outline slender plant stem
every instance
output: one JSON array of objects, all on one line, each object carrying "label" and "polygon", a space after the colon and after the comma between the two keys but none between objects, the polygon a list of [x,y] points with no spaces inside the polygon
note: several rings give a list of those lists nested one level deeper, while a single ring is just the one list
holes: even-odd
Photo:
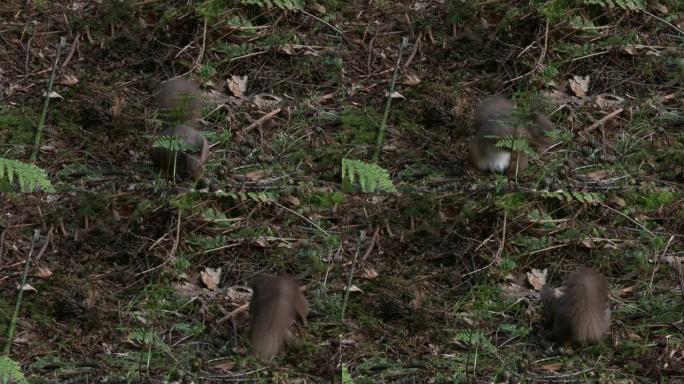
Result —
[{"label": "slender plant stem", "polygon": [[23,288],[26,282],[26,279],[30,264],[33,252],[34,246],[39,236],[39,231],[35,229],[34,234],[32,239],[30,248],[22,275],[17,299],[12,317],[10,323],[7,336],[7,340],[3,351],[3,355],[5,356],[9,355],[13,341],[13,338],[16,326],[18,315],[21,305],[23,294],[24,289]]},{"label": "slender plant stem", "polygon": [[341,315],[341,321],[343,321],[347,306],[354,273],[355,267],[358,257],[361,244],[365,238],[365,231],[361,231],[361,232],[357,240],[357,245],[356,250],[352,264],[350,269],[346,288],[342,306]]},{"label": "slender plant stem", "polygon": [[62,37],[58,46],[56,55],[49,80],[42,112],[36,133],[34,139],[34,147],[31,156],[31,161],[33,162],[37,161],[38,152],[42,138],[45,122],[54,80],[57,70],[60,55],[62,50],[66,43],[66,38]]},{"label": "slender plant stem", "polygon": [[404,49],[408,42],[408,38],[404,37],[400,46],[398,57],[391,81],[383,116],[378,132],[375,151],[373,155],[373,162],[376,163],[378,162],[384,141],[385,131],[390,109],[397,77],[399,72],[401,60]]}]

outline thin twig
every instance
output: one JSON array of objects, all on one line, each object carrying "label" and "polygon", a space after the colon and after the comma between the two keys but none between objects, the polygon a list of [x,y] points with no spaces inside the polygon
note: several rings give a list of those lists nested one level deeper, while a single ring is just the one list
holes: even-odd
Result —
[{"label": "thin twig", "polygon": [[600,205],[607,209],[612,211],[622,216],[630,221],[645,231],[650,235],[653,237],[656,237],[649,229],[644,226],[634,219],[623,213],[614,209],[606,204],[600,203]]},{"label": "thin twig", "polygon": [[73,56],[79,44],[80,32],[77,32],[70,49],[61,66],[61,71],[64,71],[66,67],[67,67]]},{"label": "thin twig", "polygon": [[29,253],[26,260],[19,287],[19,290],[15,307],[9,326],[6,343],[3,352],[3,356],[9,355],[13,341],[14,333],[18,315],[21,305],[26,278],[31,262],[34,246],[39,236],[39,230],[34,230],[34,234],[31,243]]},{"label": "thin twig", "polygon": [[412,50],[402,68],[402,72],[404,72],[405,73],[415,57],[418,50],[419,49],[422,36],[422,32],[419,32],[419,33],[414,44],[414,46]]},{"label": "thin twig", "polygon": [[341,314],[341,321],[343,321],[347,306],[350,292],[352,284],[354,271],[358,257],[361,244],[365,238],[365,231],[361,231],[361,232],[357,240],[357,245],[354,257],[349,273],[345,294],[342,305]]},{"label": "thin twig", "polygon": [[407,44],[409,38],[404,37],[400,46],[399,52],[393,76],[390,83],[390,86],[386,104],[382,121],[379,128],[378,133],[376,144],[376,148],[373,157],[373,162],[378,162],[380,154],[383,145],[386,127],[386,125],[388,118],[395,85],[397,77],[399,72],[400,64],[404,48]]},{"label": "thin twig", "polygon": [[[202,40],[202,44],[198,56],[193,65],[187,72],[183,73],[180,77],[184,77],[191,73],[199,67],[203,58],[205,51],[206,44],[207,26],[208,22],[207,21],[207,17],[204,17],[203,33]],[[179,54],[183,52],[183,48]]]},{"label": "thin twig", "polygon": [[62,37],[58,46],[57,51],[53,65],[51,75],[49,79],[47,90],[45,95],[45,99],[41,116],[34,139],[34,147],[31,156],[31,161],[34,162],[37,160],[38,153],[42,137],[51,94],[54,80],[57,70],[57,65],[62,50],[66,42],[66,38]]},{"label": "thin twig", "polygon": [[330,234],[318,225],[309,219],[299,213],[295,211],[276,202],[273,202],[273,204],[282,208],[298,216],[304,220],[308,222],[323,233],[328,237],[330,237]]},{"label": "thin twig", "polygon": [[604,123],[608,120],[618,115],[623,112],[623,108],[620,108],[608,114],[591,125],[581,132],[586,133],[590,132],[597,127]]},{"label": "thin twig", "polygon": [[545,30],[544,45],[542,48],[542,52],[536,64],[531,70],[524,74],[507,81],[503,84],[508,84],[527,76],[532,74],[542,68],[542,64],[546,54],[547,50],[548,43],[549,25],[549,20],[547,17],[546,22]]},{"label": "thin twig", "polygon": [[642,9],[641,11],[650,16],[662,22],[671,27],[677,31],[681,34],[684,34],[684,31],[676,26],[665,20],[651,13],[646,10]]},{"label": "thin twig", "polygon": [[282,109],[278,108],[264,115],[243,129],[242,133],[246,133],[266,120],[274,116],[279,113]]},{"label": "thin twig", "polygon": [[216,324],[220,324],[232,318],[238,314],[241,313],[246,312],[249,308],[249,303],[240,306],[234,310],[227,314],[216,322]]},{"label": "thin twig", "polygon": [[162,267],[171,261],[174,257],[176,253],[178,247],[179,241],[180,225],[182,216],[180,208],[178,209],[176,234],[171,252],[164,262],[154,267],[148,269],[135,275],[138,276],[143,275],[150,272]]}]

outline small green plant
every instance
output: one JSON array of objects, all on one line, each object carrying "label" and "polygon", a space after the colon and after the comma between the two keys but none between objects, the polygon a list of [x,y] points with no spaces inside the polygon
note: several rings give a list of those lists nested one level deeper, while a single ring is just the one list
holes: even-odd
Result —
[{"label": "small green plant", "polygon": [[645,9],[645,6],[642,0],[582,0],[583,3],[589,5],[596,5],[601,7],[605,9],[610,9],[619,8],[625,10],[637,11]]},{"label": "small green plant", "polygon": [[33,164],[25,163],[15,160],[0,158],[0,180],[6,178],[10,184],[15,180],[15,175],[19,186],[20,192],[27,193],[40,191],[45,192],[55,192],[45,170]]},{"label": "small green plant", "polygon": [[554,192],[546,192],[541,195],[545,198],[550,198],[557,199],[563,201],[569,202],[576,201],[583,203],[592,205],[600,203],[605,201],[605,195],[595,192],[577,192],[559,191]]},{"label": "small green plant", "polygon": [[[511,136],[506,136],[499,139],[496,143],[496,147],[508,149],[512,151],[516,151],[521,152],[533,157],[537,155],[534,149],[533,149],[525,138],[515,138]],[[497,138],[495,135],[493,138]]]},{"label": "small green plant", "polygon": [[[196,146],[180,137],[172,136],[162,136],[155,141],[152,146],[154,148],[165,149],[172,152],[177,152],[186,153],[197,150]],[[173,153],[171,155],[173,158]]]},{"label": "small green plant", "polygon": [[354,384],[354,382],[349,371],[347,366],[343,363],[341,368],[342,372],[341,371],[342,377],[342,383],[345,384]]},{"label": "small green plant", "polygon": [[129,339],[133,342],[139,344],[144,347],[153,347],[158,348],[164,350],[168,350],[168,347],[157,333],[153,331],[142,329],[133,329],[129,335]]},{"label": "small green plant", "polygon": [[369,164],[362,161],[342,158],[342,179],[344,184],[351,188],[357,180],[362,193],[387,192],[398,192],[392,182],[387,170],[375,164]]},{"label": "small green plant", "polygon": [[6,356],[0,356],[0,384],[29,384],[22,372],[19,363]]},{"label": "small green plant", "polygon": [[304,8],[304,0],[239,0],[240,3],[247,5],[255,5],[261,8],[275,8],[291,10],[300,10]]}]

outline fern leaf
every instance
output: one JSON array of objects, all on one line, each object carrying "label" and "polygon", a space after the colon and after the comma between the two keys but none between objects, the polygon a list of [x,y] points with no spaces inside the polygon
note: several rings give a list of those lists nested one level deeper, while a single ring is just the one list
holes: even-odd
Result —
[{"label": "fern leaf", "polygon": [[19,190],[23,193],[28,193],[40,191],[45,192],[55,192],[54,188],[50,182],[46,172],[41,168],[33,164],[25,163],[15,160],[0,158],[0,179],[6,178],[12,185],[16,174]]},{"label": "fern leaf", "polygon": [[526,154],[535,157],[536,153],[530,145],[525,138],[515,138],[511,136],[500,137],[496,143],[496,147],[508,149],[514,151],[522,152]]},{"label": "fern leaf", "polygon": [[357,180],[362,193],[387,192],[397,192],[396,188],[393,184],[387,170],[375,164],[369,164],[362,161],[342,158],[342,180],[350,185],[354,185]]},{"label": "fern leaf", "polygon": [[0,356],[0,384],[28,384],[28,382],[24,375],[18,362],[15,361],[6,356]]}]

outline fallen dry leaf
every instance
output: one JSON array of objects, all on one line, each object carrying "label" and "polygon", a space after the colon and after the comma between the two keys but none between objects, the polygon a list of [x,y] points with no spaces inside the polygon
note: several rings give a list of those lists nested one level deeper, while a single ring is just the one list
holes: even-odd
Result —
[{"label": "fallen dry leaf", "polygon": [[397,91],[393,91],[389,96],[391,98],[395,98],[404,99],[406,98]]},{"label": "fallen dry leaf", "polygon": [[579,97],[585,97],[589,89],[590,75],[584,76],[575,75],[573,78],[569,79],[569,86],[575,95]]},{"label": "fallen dry leaf", "polygon": [[[29,284],[23,284],[25,285],[21,286],[21,290],[26,291],[30,291],[37,292],[37,290]],[[20,288],[18,284],[17,286],[18,290]]]},{"label": "fallen dry leaf", "polygon": [[300,200],[294,196],[292,195],[286,195],[283,199],[289,206],[295,208],[300,206],[301,204]]},{"label": "fallen dry leaf", "polygon": [[50,98],[56,98],[63,99],[63,97],[61,95],[54,91],[51,91],[48,96]]},{"label": "fallen dry leaf", "polygon": [[585,239],[580,242],[580,244],[586,248],[592,249],[595,248],[596,244],[594,243],[593,239],[589,238],[590,239]]},{"label": "fallen dry leaf", "polygon": [[228,373],[235,367],[235,362],[230,361],[227,361],[218,363],[212,365],[212,369],[213,369],[223,374]]},{"label": "fallen dry leaf", "polygon": [[318,3],[314,3],[311,5],[311,9],[320,14],[325,14],[327,10],[326,10],[325,6],[322,5]]},{"label": "fallen dry leaf", "polygon": [[174,288],[177,294],[181,297],[188,299],[201,296],[204,296],[206,292],[211,292],[194,284],[187,282],[182,282],[184,283],[174,285]]},{"label": "fallen dry leaf", "polygon": [[608,202],[615,206],[619,208],[624,208],[626,205],[626,201],[620,197],[616,196],[613,196],[608,199]]},{"label": "fallen dry leaf", "polygon": [[599,171],[595,171],[587,173],[586,176],[597,181],[604,180],[609,176],[607,171],[603,170],[597,170]]},{"label": "fallen dry leaf", "polygon": [[227,82],[228,87],[231,92],[235,97],[242,98],[246,92],[248,76],[247,75],[243,76],[233,75]]},{"label": "fallen dry leaf", "polygon": [[267,239],[264,237],[260,237],[255,240],[255,244],[263,248],[265,248],[269,247],[269,245]]},{"label": "fallen dry leaf", "polygon": [[625,287],[620,290],[619,292],[619,296],[622,297],[628,297],[632,296],[634,292],[635,286],[628,286],[630,287]]},{"label": "fallen dry leaf", "polygon": [[548,269],[546,268],[542,270],[536,269],[533,268],[531,271],[526,273],[528,281],[533,288],[538,291],[546,284],[546,277],[548,273]]},{"label": "fallen dry leaf", "polygon": [[251,299],[252,293],[244,287],[238,286],[233,287],[229,287],[226,292],[226,296],[229,298],[232,303],[235,303],[240,305],[248,303]]},{"label": "fallen dry leaf", "polygon": [[402,79],[401,83],[405,85],[415,85],[420,84],[421,80],[416,73],[409,71],[405,73]]},{"label": "fallen dry leaf", "polygon": [[501,290],[504,297],[518,299],[516,298],[529,297],[534,297],[538,294],[534,290],[524,287],[523,287],[516,283],[509,283],[507,284],[501,284]]},{"label": "fallen dry leaf", "polygon": [[[361,289],[354,285],[352,285],[349,289],[350,292],[359,292],[363,293],[363,291]],[[345,285],[344,289],[345,291],[347,290],[347,286]]]},{"label": "fallen dry leaf", "polygon": [[261,170],[256,170],[258,171],[254,171],[243,174],[244,177],[250,181],[257,181],[263,179],[266,173],[265,172]]},{"label": "fallen dry leaf", "polygon": [[364,268],[361,273],[361,278],[369,280],[378,277],[379,273],[373,269],[371,268]]},{"label": "fallen dry leaf", "polygon": [[217,289],[220,282],[221,268],[213,268],[207,267],[204,271],[200,272],[200,276],[202,281],[208,289],[213,290]]},{"label": "fallen dry leaf", "polygon": [[40,278],[45,279],[51,277],[53,274],[53,272],[49,269],[45,267],[39,267],[37,268],[37,272],[35,275]]},{"label": "fallen dry leaf", "polygon": [[71,74],[64,74],[58,83],[69,86],[77,84],[80,80],[75,76]]},{"label": "fallen dry leaf", "polygon": [[548,372],[553,373],[557,372],[562,366],[562,364],[560,363],[554,363],[552,364],[548,364],[541,366],[541,370],[542,369]]}]

